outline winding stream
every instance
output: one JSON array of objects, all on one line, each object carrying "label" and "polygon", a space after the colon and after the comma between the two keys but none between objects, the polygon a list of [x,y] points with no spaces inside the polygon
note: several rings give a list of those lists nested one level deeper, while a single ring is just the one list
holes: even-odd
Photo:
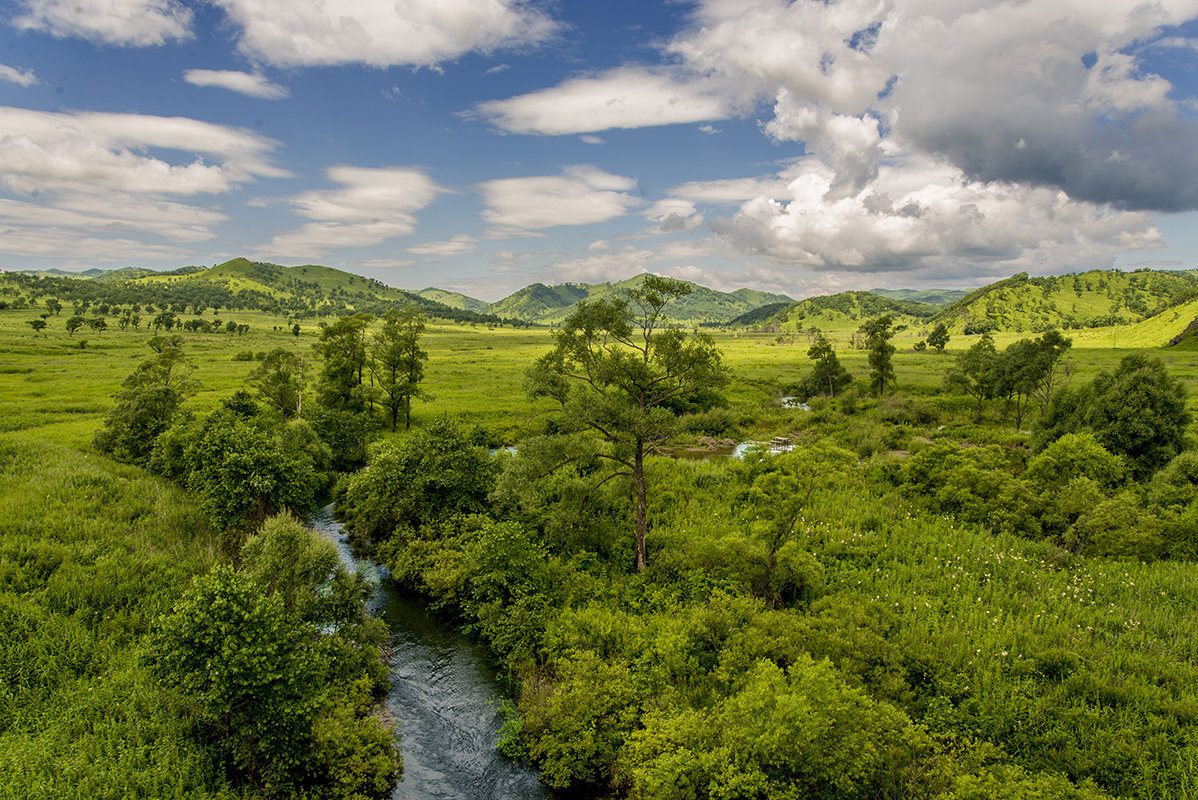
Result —
[{"label": "winding stream", "polygon": [[435,620],[418,601],[402,596],[381,566],[354,557],[341,524],[334,519],[331,503],[312,517],[311,525],[334,540],[343,561],[350,570],[362,568],[376,588],[369,607],[387,623],[390,633],[392,687],[387,698],[388,709],[399,722],[404,763],[403,777],[392,794],[393,800],[420,800],[446,798],[477,800],[547,800],[551,797],[532,769],[502,757],[495,746],[503,719],[494,701],[504,695],[485,651],[460,633]]}]

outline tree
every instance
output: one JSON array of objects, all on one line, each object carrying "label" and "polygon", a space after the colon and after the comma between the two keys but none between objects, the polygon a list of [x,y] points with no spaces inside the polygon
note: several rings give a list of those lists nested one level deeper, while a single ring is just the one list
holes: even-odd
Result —
[{"label": "tree", "polygon": [[114,405],[94,439],[95,447],[119,461],[141,464],[147,463],[157,439],[170,425],[183,399],[195,389],[195,383],[190,376],[194,368],[183,352],[181,336],[151,338],[149,345],[156,355],[140,364],[123,382]]},{"label": "tree", "polygon": [[36,319],[27,321],[27,324],[34,330],[35,334],[44,330],[47,326],[47,322],[43,319]]},{"label": "tree", "polygon": [[1009,346],[998,357],[995,363],[995,393],[1006,396],[1013,403],[1016,417],[1016,429],[1020,428],[1028,406],[1032,399],[1039,399],[1044,406],[1049,404],[1059,378],[1059,363],[1064,354],[1071,346],[1072,342],[1054,329],[1046,332],[1035,340],[1024,339]]},{"label": "tree", "polygon": [[343,316],[331,324],[322,324],[320,340],[313,346],[323,359],[318,395],[319,402],[323,407],[362,411],[366,405],[366,397],[363,387],[363,380],[367,362],[365,330],[373,318],[370,314],[359,313],[351,316]]},{"label": "tree", "polygon": [[990,333],[986,333],[966,351],[958,356],[956,363],[945,375],[945,383],[947,388],[961,391],[976,398],[975,422],[981,422],[983,399],[993,396],[997,383],[997,374],[995,368],[998,354]]},{"label": "tree", "polygon": [[821,393],[826,389],[829,396],[834,398],[837,392],[851,383],[852,379],[837,357],[831,343],[822,332],[817,331],[814,335],[814,342],[808,351],[808,357],[815,362],[803,388],[812,390],[810,394]]},{"label": "tree", "polygon": [[73,336],[74,332],[84,325],[86,321],[84,317],[77,315],[69,318],[65,324],[69,336]]},{"label": "tree", "polygon": [[892,358],[896,348],[890,341],[896,332],[892,327],[893,321],[889,315],[883,315],[863,324],[859,329],[859,333],[863,335],[865,348],[868,352],[867,359],[871,369],[871,383],[877,396],[882,397],[887,387],[895,384],[895,374],[893,369]]},{"label": "tree", "polygon": [[62,303],[57,298],[47,298],[45,301],[45,306],[48,312],[56,316],[59,315],[63,307]]},{"label": "tree", "polygon": [[601,483],[617,477],[629,478],[634,494],[636,569],[643,572],[647,563],[648,500],[644,456],[672,436],[678,421],[670,403],[725,385],[728,373],[710,336],[667,327],[663,309],[672,300],[690,293],[689,284],[648,274],[639,288],[628,290],[625,297],[581,303],[554,334],[554,349],[538,360],[529,373],[530,394],[534,397],[549,397],[561,403],[567,426],[592,431],[609,446],[592,454],[614,466]]},{"label": "tree", "polygon": [[943,352],[950,338],[947,326],[943,323],[937,323],[927,337],[927,344],[932,347],[939,353]]},{"label": "tree", "polygon": [[1125,356],[1113,374],[1104,371],[1090,383],[1076,389],[1058,391],[1036,428],[1032,443],[1033,449],[1039,452],[1066,433],[1092,431],[1107,450],[1126,459],[1134,477],[1140,480],[1165,465],[1184,449],[1184,438],[1191,419],[1186,403],[1186,392],[1183,383],[1168,375],[1162,361],[1140,354]]},{"label": "tree", "polygon": [[267,354],[260,364],[251,371],[246,380],[258,390],[259,396],[271,406],[279,411],[284,421],[300,414],[303,383],[303,360],[301,356],[284,348],[276,348]]},{"label": "tree", "polygon": [[418,387],[423,377],[424,363],[428,357],[427,352],[420,348],[419,339],[424,327],[423,314],[413,306],[402,310],[390,309],[385,317],[383,327],[374,337],[370,352],[370,368],[373,381],[382,398],[382,404],[388,415],[392,432],[396,431],[400,410],[405,413],[405,430],[410,429],[412,399],[424,396]]}]

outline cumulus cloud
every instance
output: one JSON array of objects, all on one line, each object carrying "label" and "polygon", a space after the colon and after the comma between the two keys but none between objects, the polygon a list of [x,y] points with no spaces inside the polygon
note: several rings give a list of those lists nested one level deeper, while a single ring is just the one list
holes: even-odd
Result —
[{"label": "cumulus cloud", "polygon": [[488,224],[502,230],[535,230],[567,225],[584,225],[604,222],[625,215],[629,209],[641,204],[642,199],[627,193],[636,189],[636,182],[632,179],[608,173],[591,166],[576,166],[567,169],[560,176],[539,176],[493,180],[478,185],[486,206],[482,216]]},{"label": "cumulus cloud", "polygon": [[[269,161],[277,142],[245,131],[186,118],[91,112],[44,112],[0,106],[0,184],[19,193],[47,190],[71,190],[90,191],[97,187],[134,192],[184,194],[224,192],[255,177],[282,177],[290,174]],[[150,148],[183,153],[176,163],[146,152]],[[217,163],[206,163],[205,156]]]},{"label": "cumulus cloud", "polygon": [[2,64],[0,64],[0,81],[14,83],[24,87],[28,87],[40,83],[39,80],[31,69],[21,69]]},{"label": "cumulus cloud", "polygon": [[341,186],[335,189],[308,191],[289,200],[300,214],[315,221],[275,236],[269,245],[257,248],[261,251],[306,257],[321,255],[340,248],[377,244],[386,240],[410,234],[416,227],[415,213],[425,207],[445,190],[421,170],[405,167],[367,168],[351,166],[337,166],[325,171],[329,180]]},{"label": "cumulus cloud", "polygon": [[590,283],[619,281],[647,271],[649,267],[658,261],[658,255],[654,250],[626,247],[616,251],[577,258],[557,261],[545,267],[554,282],[581,282]]},{"label": "cumulus cloud", "polygon": [[511,133],[576,134],[619,128],[631,128],[722,119],[733,114],[733,99],[708,79],[682,78],[670,70],[651,70],[631,67],[614,70],[599,76],[574,78],[554,87],[504,100],[490,101],[478,105],[474,111],[500,129]]},{"label": "cumulus cloud", "polygon": [[250,96],[266,99],[279,99],[288,95],[287,89],[271,82],[261,74],[224,70],[191,69],[184,73],[184,81],[197,86],[222,88]]},{"label": "cumulus cloud", "polygon": [[154,46],[191,37],[190,27],[193,15],[191,10],[176,0],[22,0],[23,14],[13,19],[12,24],[19,29],[43,31],[58,37],[80,37],[94,42],[126,46]]},{"label": "cumulus cloud", "polygon": [[698,212],[694,203],[690,200],[679,198],[666,198],[655,203],[642,213],[649,220],[656,223],[656,232],[667,233],[696,230],[702,226],[704,220],[703,215]]},{"label": "cumulus cloud", "polygon": [[1058,189],[973,180],[953,165],[926,157],[893,157],[882,164],[875,179],[858,195],[838,196],[831,192],[835,179],[833,171],[814,157],[800,164],[789,185],[789,198],[781,202],[761,195],[742,204],[734,216],[711,221],[711,228],[738,250],[813,269],[864,271],[954,270],[964,260],[997,276],[1023,270],[1042,272],[1045,268],[1108,261],[1115,251],[1161,246],[1161,236],[1146,214],[1075,201]]},{"label": "cumulus cloud", "polygon": [[[923,0],[843,0],[833,3],[789,3],[784,0],[706,0],[697,7],[691,25],[666,47],[695,72],[725,76],[742,92],[772,99],[774,115],[763,128],[774,139],[802,141],[835,172],[828,188],[834,198],[859,192],[875,175],[884,138],[906,152],[944,157],[973,181],[1014,183],[1063,190],[1072,198],[1129,209],[1173,211],[1198,208],[1198,125],[1170,97],[1171,84],[1160,76],[1144,72],[1139,55],[1161,31],[1198,16],[1196,0],[1169,0],[1148,4],[1133,0],[1080,4],[1067,0],[1009,3],[986,0],[946,3]],[[1192,41],[1174,36],[1164,41],[1176,48]]]},{"label": "cumulus cloud", "polygon": [[323,0],[298,3],[293,0],[215,0],[241,29],[239,47],[243,54],[262,62],[288,67],[358,63],[379,67],[409,64],[427,66],[456,58],[468,52],[526,45],[542,41],[554,33],[557,25],[543,13],[519,0],[357,0],[351,3]]}]

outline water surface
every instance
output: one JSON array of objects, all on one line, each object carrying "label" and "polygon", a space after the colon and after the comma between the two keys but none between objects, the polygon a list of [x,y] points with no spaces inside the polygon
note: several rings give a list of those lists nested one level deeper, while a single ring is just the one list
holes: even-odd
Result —
[{"label": "water surface", "polygon": [[434,800],[456,798],[477,800],[548,800],[550,796],[534,770],[505,758],[494,747],[503,718],[496,704],[504,695],[486,651],[460,633],[432,617],[420,602],[401,593],[382,567],[354,557],[341,524],[334,519],[331,503],[311,518],[311,525],[334,540],[342,559],[350,570],[362,568],[375,587],[369,608],[387,623],[390,633],[392,687],[386,704],[400,726],[404,767],[403,777],[392,794],[394,800]]}]

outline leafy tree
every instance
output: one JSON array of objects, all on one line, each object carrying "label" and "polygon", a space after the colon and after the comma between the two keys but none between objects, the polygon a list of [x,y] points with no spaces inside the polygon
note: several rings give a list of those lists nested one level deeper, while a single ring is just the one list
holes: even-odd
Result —
[{"label": "leafy tree", "polygon": [[1016,417],[1016,429],[1020,428],[1029,404],[1034,399],[1039,399],[1044,406],[1048,404],[1059,381],[1059,362],[1073,342],[1054,329],[1046,332],[1034,340],[1024,339],[1010,345],[995,360],[995,389],[997,394],[1004,395],[1013,403]]},{"label": "leafy tree", "polygon": [[1107,450],[1126,459],[1134,477],[1142,479],[1166,464],[1184,448],[1184,436],[1191,419],[1186,403],[1185,386],[1168,374],[1162,361],[1139,354],[1125,356],[1114,373],[1103,372],[1090,383],[1074,390],[1059,390],[1037,426],[1032,441],[1033,450],[1042,450],[1066,433],[1090,430]]},{"label": "leafy tree", "polygon": [[932,347],[939,353],[943,352],[950,338],[947,326],[943,323],[937,323],[927,337],[927,344]]},{"label": "leafy tree", "polygon": [[996,371],[997,353],[993,340],[989,333],[985,334],[967,350],[958,356],[955,365],[945,374],[945,386],[951,390],[958,390],[970,395],[976,399],[975,422],[982,422],[982,400],[993,395],[998,384]]},{"label": "leafy tree", "polygon": [[47,322],[43,319],[36,319],[27,321],[27,324],[34,330],[35,334],[44,330],[47,326]]},{"label": "leafy tree", "polygon": [[834,398],[837,392],[851,383],[852,378],[837,357],[831,343],[821,331],[814,334],[814,342],[808,351],[808,357],[815,362],[803,388],[815,390],[810,394],[821,393],[826,389],[829,396]]},{"label": "leafy tree", "polygon": [[362,384],[367,363],[365,329],[373,319],[371,315],[360,313],[349,316],[343,316],[331,324],[322,324],[320,339],[314,346],[323,360],[318,391],[318,400],[323,407],[361,411],[365,409],[367,398]]},{"label": "leafy tree", "polygon": [[56,298],[51,297],[46,299],[44,302],[46,308],[48,312],[58,317],[64,305]]},{"label": "leafy tree", "polygon": [[317,468],[312,452],[300,440],[282,435],[283,429],[263,424],[248,393],[242,393],[250,408],[240,408],[242,399],[235,396],[205,420],[187,454],[190,465],[189,486],[200,495],[202,506],[218,530],[247,531],[259,525],[269,516],[284,511],[305,515],[315,510],[317,492],[322,488],[324,476]]},{"label": "leafy tree", "polygon": [[399,442],[388,441],[376,443],[371,449],[368,468],[355,473],[337,487],[338,508],[354,534],[379,543],[394,536],[402,538],[420,534],[424,529],[450,517],[485,512],[488,495],[493,487],[495,466],[486,451],[469,443],[460,428],[450,421],[442,419],[414,432]]},{"label": "leafy tree", "polygon": [[385,317],[383,327],[375,336],[370,351],[370,369],[374,383],[382,398],[381,403],[389,418],[392,432],[396,432],[399,413],[403,410],[406,430],[410,429],[412,399],[424,396],[419,388],[428,354],[418,344],[424,328],[423,314],[415,307],[408,307],[401,311],[392,308]]},{"label": "leafy tree", "polygon": [[171,424],[174,416],[184,398],[197,387],[190,376],[194,368],[184,353],[180,336],[153,337],[148,344],[156,355],[141,363],[123,382],[115,404],[94,439],[95,447],[120,461],[143,464],[148,461],[156,440]]},{"label": "leafy tree", "polygon": [[65,324],[65,326],[68,332],[69,336],[73,336],[74,332],[84,325],[86,321],[84,317],[77,315],[69,318]]},{"label": "leafy tree", "polygon": [[264,592],[262,586],[250,576],[219,565],[195,581],[189,593],[161,623],[150,644],[146,658],[151,671],[161,684],[176,690],[193,703],[199,723],[224,759],[253,782],[260,782],[273,793],[283,793],[299,781],[306,754],[306,737],[317,709],[312,687],[317,676],[308,642],[313,632],[290,621],[281,596]]},{"label": "leafy tree", "polygon": [[103,334],[101,333],[108,328],[107,320],[104,317],[97,317],[86,321],[86,324],[94,331],[98,334]]},{"label": "leafy tree", "polygon": [[700,333],[690,334],[666,325],[664,307],[672,300],[690,293],[692,287],[681,281],[648,275],[639,288],[628,290],[624,297],[582,303],[554,334],[555,348],[537,361],[529,373],[530,395],[554,398],[562,405],[567,427],[595,432],[609,446],[592,454],[614,465],[603,481],[622,476],[631,480],[635,501],[636,569],[643,572],[647,562],[648,494],[644,459],[647,452],[666,441],[676,431],[677,419],[669,403],[726,384],[728,373],[710,336]]},{"label": "leafy tree", "polygon": [[859,329],[859,333],[863,335],[865,348],[868,352],[867,358],[871,371],[871,383],[877,396],[882,397],[887,387],[895,384],[895,375],[892,362],[892,357],[896,349],[890,340],[895,334],[892,318],[888,315],[882,315],[863,324]]},{"label": "leafy tree", "polygon": [[303,383],[303,360],[301,356],[284,348],[276,348],[267,354],[260,364],[247,376],[247,381],[258,390],[259,396],[272,407],[279,411],[283,420],[291,419],[301,413],[301,406]]}]

